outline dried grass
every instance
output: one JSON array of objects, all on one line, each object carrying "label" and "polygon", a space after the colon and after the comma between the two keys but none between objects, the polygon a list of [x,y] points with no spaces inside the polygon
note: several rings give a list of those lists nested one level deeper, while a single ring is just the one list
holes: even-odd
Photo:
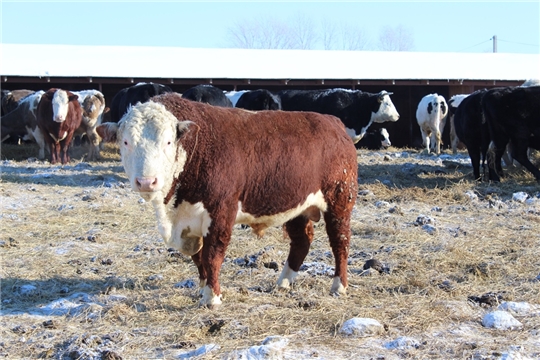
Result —
[{"label": "dried grass", "polygon": [[[387,152],[387,157],[368,151],[359,151],[360,194],[353,218],[348,296],[330,297],[331,276],[302,273],[290,292],[274,289],[279,272],[264,264],[277,263],[281,271],[289,247],[281,228],[269,229],[261,240],[240,227],[235,228],[220,278],[225,302],[217,312],[198,307],[198,288],[176,288],[175,283],[198,276],[190,259],[168,251],[159,237],[151,204],[138,202],[138,196],[130,190],[115,147],[106,147],[103,161],[86,163],[83,157],[74,155],[71,165],[54,166],[27,158],[37,155],[37,147],[2,145],[3,168],[0,189],[2,200],[1,240],[2,314],[0,332],[0,353],[9,358],[94,358],[80,349],[97,350],[96,358],[104,357],[105,347],[126,359],[169,358],[208,343],[220,344],[220,351],[208,354],[205,358],[220,358],[231,351],[257,345],[267,336],[278,335],[289,337],[288,349],[298,349],[289,358],[479,358],[489,358],[518,345],[528,355],[540,353],[533,331],[540,330],[539,317],[523,318],[524,329],[508,332],[485,329],[479,321],[487,310],[466,300],[489,292],[503,293],[506,299],[539,304],[540,290],[536,279],[540,268],[540,210],[536,207],[510,201],[513,192],[525,191],[532,195],[540,191],[533,177],[519,169],[511,171],[501,184],[472,182],[471,167],[440,163],[436,157],[399,157],[396,149]],[[30,316],[31,309],[82,292],[101,298],[103,306],[97,313],[91,308],[76,316]],[[387,330],[380,338],[349,339],[337,333],[343,322],[353,317],[376,318]],[[306,261],[334,265],[322,223],[315,225],[316,238]],[[387,351],[382,344],[401,336],[413,336],[421,342],[420,348]],[[389,267],[390,274],[363,276],[363,263],[373,257]],[[431,235],[415,223],[421,214],[434,218],[437,234]],[[34,295],[21,295],[20,287],[29,284],[37,286]],[[236,259],[257,257],[251,267],[239,266]],[[124,301],[107,301],[110,295],[125,295]],[[477,201],[465,195],[468,190],[478,195]],[[43,325],[45,320],[53,320],[53,327]]]}]

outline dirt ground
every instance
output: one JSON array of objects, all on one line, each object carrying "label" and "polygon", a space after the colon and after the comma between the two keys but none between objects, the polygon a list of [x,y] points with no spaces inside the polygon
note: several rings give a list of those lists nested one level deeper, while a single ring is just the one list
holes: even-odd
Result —
[{"label": "dirt ground", "polygon": [[[360,192],[353,216],[348,295],[335,298],[329,294],[332,279],[333,261],[322,221],[316,225],[316,238],[296,283],[290,291],[278,291],[274,287],[289,250],[281,228],[271,228],[263,238],[257,238],[250,230],[236,226],[220,277],[224,298],[220,310],[200,309],[197,272],[190,259],[165,247],[158,233],[152,207],[131,190],[114,146],[104,150],[104,160],[89,163],[75,153],[70,164],[62,166],[36,160],[37,148],[29,146],[2,145],[0,239],[1,270],[0,356],[9,359],[176,359],[181,358],[224,359],[540,359],[540,187],[531,175],[519,168],[511,169],[501,183],[478,183],[472,180],[472,172],[466,152],[424,155],[413,149],[393,149],[378,152],[358,150]],[[482,318],[506,302],[530,304],[527,310],[511,312],[522,325],[506,330],[484,327]],[[371,318],[383,325],[383,331],[370,337],[346,336],[340,331],[344,322],[352,318]],[[379,260],[382,271],[364,270],[364,264],[371,259]],[[263,350],[262,341],[276,335],[279,344]]]}]

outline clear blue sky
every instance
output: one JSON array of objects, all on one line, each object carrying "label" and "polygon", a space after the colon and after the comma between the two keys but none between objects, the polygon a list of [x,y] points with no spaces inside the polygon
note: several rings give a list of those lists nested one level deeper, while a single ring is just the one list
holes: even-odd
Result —
[{"label": "clear blue sky", "polygon": [[531,53],[540,53],[540,1],[513,2],[456,2],[421,1],[377,2],[225,2],[187,2],[175,1],[161,2],[43,1],[30,2],[3,0],[1,4],[2,22],[2,43],[19,44],[57,44],[198,47],[205,48],[228,47],[227,31],[236,23],[259,17],[274,18],[291,22],[301,13],[319,24],[323,19],[341,24],[350,24],[362,28],[373,41],[377,40],[382,27],[402,25],[411,31],[414,42],[414,51],[439,52],[492,52],[492,35],[498,35],[498,52]]}]

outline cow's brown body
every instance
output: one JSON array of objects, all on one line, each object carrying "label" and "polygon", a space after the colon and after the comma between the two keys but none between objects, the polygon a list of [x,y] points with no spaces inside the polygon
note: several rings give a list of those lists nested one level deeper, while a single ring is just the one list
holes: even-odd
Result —
[{"label": "cow's brown body", "polygon": [[[347,261],[350,237],[350,218],[357,194],[357,171],[356,150],[341,121],[336,117],[309,112],[262,111],[258,112],[215,107],[182,99],[176,94],[164,94],[151,99],[160,104],[188,129],[179,138],[176,158],[185,161],[179,175],[171,180],[171,185],[162,190],[162,200],[153,203],[159,215],[161,206],[180,213],[196,205],[210,217],[199,241],[182,231],[182,241],[196,246],[180,248],[184,253],[191,255],[199,270],[203,292],[202,305],[219,305],[221,293],[218,276],[235,223],[249,224],[259,235],[266,227],[284,224],[291,241],[291,247],[285,268],[277,285],[288,288],[308,252],[313,236],[312,221],[319,221],[322,212],[336,263],[333,292],[344,292],[347,285]],[[144,173],[132,174],[128,149],[121,146],[133,140],[123,140],[128,124],[121,125],[116,134],[121,147],[123,162],[133,187],[143,193],[154,191],[152,184],[161,184],[161,180],[148,170]],[[97,129],[104,139],[112,139],[107,133],[108,124]],[[129,111],[121,122],[128,122],[131,115]],[[171,243],[175,241],[174,236],[181,232],[173,229]],[[173,221],[183,221],[176,214]]]},{"label": "cow's brown body", "polygon": [[59,162],[65,164],[69,162],[70,158],[68,152],[75,130],[80,126],[82,118],[82,110],[76,95],[66,90],[69,99],[68,106],[69,108],[65,120],[58,122],[53,120],[53,109],[52,100],[56,91],[60,91],[61,89],[52,88],[43,94],[37,108],[37,120],[38,126],[43,134],[46,143],[50,148],[52,164]]}]

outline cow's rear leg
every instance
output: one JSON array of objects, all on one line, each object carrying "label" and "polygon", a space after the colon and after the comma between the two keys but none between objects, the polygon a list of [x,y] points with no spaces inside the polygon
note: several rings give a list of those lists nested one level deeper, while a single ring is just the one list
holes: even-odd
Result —
[{"label": "cow's rear leg", "polygon": [[290,287],[297,275],[300,267],[308,253],[312,240],[313,242],[314,231],[312,222],[308,217],[301,215],[289,221],[285,224],[285,228],[291,240],[290,247],[290,251],[287,260],[277,283],[278,287],[286,289]]},{"label": "cow's rear leg", "polygon": [[343,210],[341,214],[336,214],[329,211],[325,212],[324,216],[326,224],[326,228],[332,250],[335,260],[335,273],[331,290],[331,294],[345,294],[347,286],[347,265],[351,233],[350,228],[350,214],[352,210],[352,205],[347,210]]}]

